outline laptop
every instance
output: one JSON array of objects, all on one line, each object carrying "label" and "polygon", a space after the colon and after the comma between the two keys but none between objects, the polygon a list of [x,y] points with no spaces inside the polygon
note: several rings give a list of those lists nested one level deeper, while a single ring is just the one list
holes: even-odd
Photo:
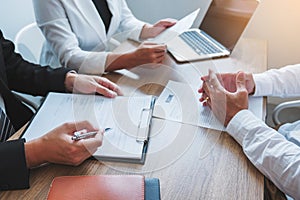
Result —
[{"label": "laptop", "polygon": [[220,57],[229,56],[241,36],[253,14],[258,4],[258,0],[212,0],[206,13],[203,18],[199,28],[192,28],[182,32],[166,42],[168,50],[173,57],[179,62],[186,62]]}]

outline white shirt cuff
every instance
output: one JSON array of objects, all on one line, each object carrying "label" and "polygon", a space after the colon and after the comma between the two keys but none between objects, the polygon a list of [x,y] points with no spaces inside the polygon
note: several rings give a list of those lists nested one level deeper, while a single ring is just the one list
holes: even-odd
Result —
[{"label": "white shirt cuff", "polygon": [[244,139],[250,130],[254,128],[256,123],[256,125],[263,123],[261,120],[254,116],[254,115],[251,111],[247,110],[242,110],[236,114],[231,120],[227,126],[226,131],[228,133],[242,146]]}]

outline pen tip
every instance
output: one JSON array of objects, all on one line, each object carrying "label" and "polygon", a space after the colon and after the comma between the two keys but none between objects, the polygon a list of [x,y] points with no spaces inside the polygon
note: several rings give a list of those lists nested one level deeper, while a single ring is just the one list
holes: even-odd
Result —
[{"label": "pen tip", "polygon": [[105,128],[104,130],[105,132],[111,130],[113,128]]}]

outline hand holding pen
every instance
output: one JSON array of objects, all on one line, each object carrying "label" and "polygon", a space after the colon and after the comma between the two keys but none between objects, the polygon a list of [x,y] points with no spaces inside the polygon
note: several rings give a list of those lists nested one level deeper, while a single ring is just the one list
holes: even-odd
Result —
[{"label": "hand holding pen", "polygon": [[[53,163],[71,165],[77,166],[96,152],[99,147],[101,147],[103,140],[103,136],[104,130],[97,130],[92,124],[87,121],[79,121],[75,122],[65,123],[53,129],[39,138],[26,142],[24,147],[26,156],[27,166],[30,168],[38,166],[45,163]],[[76,131],[85,129],[85,132],[95,131],[97,132],[94,136],[90,136],[85,139],[82,139],[78,141],[75,141],[71,139]]]},{"label": "hand holding pen", "polygon": [[[87,132],[84,128],[83,130],[75,132],[74,133],[74,134],[71,139],[76,141],[87,138],[95,136],[97,133],[97,131],[95,131]],[[112,128],[105,128],[104,131],[105,132],[112,130]]]}]

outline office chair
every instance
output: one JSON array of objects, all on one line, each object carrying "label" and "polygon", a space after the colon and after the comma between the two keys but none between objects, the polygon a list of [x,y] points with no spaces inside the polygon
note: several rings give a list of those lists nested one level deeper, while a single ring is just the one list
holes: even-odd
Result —
[{"label": "office chair", "polygon": [[30,24],[29,24],[22,28],[17,34],[14,40],[15,48],[16,53],[20,53],[25,60],[32,62],[39,65],[39,61],[42,48],[45,39],[42,33],[35,22]]},{"label": "office chair", "polygon": [[[26,60],[33,63],[38,64],[39,64],[39,61],[42,48],[45,39],[42,33],[35,22],[30,24],[29,24],[22,28],[16,35],[15,40],[14,38],[15,50],[16,52],[21,54],[22,57]],[[35,112],[43,101],[43,97],[37,96],[33,96],[13,91],[15,92],[13,93],[31,109]]]},{"label": "office chair", "polygon": [[38,96],[34,96],[27,94],[21,93],[14,91],[12,91],[17,98],[30,109],[35,113],[38,109],[42,102],[44,98],[45,97]]},{"label": "office chair", "polygon": [[300,100],[296,100],[292,101],[289,101],[281,103],[274,108],[272,115],[272,119],[275,125],[276,126],[281,124],[285,122],[283,121],[281,121],[280,118],[280,113],[284,110],[290,108],[300,108]]}]

